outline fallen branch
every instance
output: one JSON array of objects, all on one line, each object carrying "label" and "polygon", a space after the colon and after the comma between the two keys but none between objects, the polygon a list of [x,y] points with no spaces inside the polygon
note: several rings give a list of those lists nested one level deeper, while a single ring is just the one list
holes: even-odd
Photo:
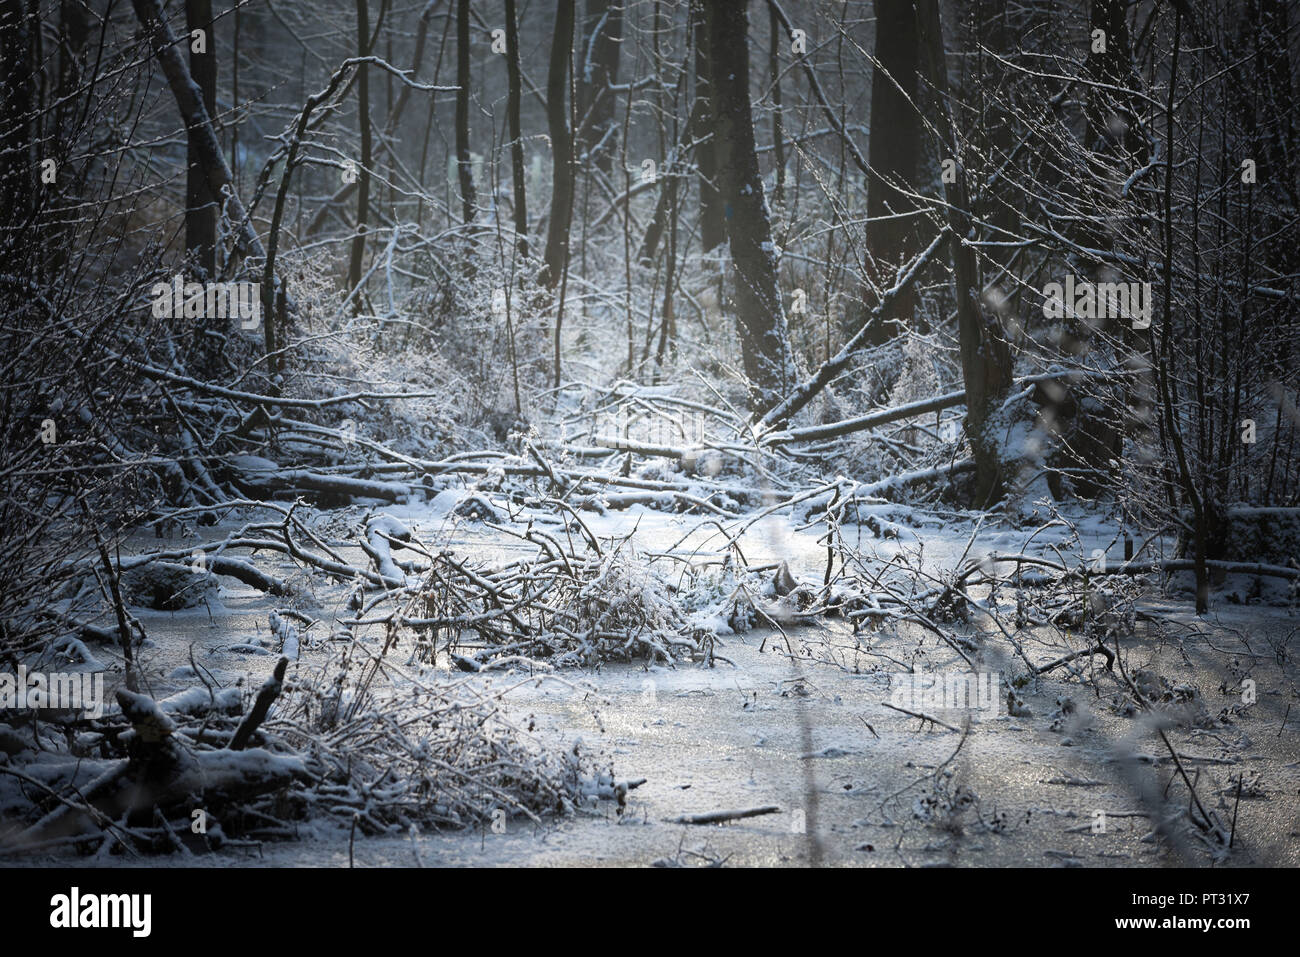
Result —
[{"label": "fallen branch", "polygon": [[1093,655],[1100,654],[1106,658],[1106,670],[1113,670],[1115,655],[1100,642],[1095,647],[1073,652],[1035,669],[1035,674],[1042,675],[1060,666],[1082,657],[1089,657]]},{"label": "fallen branch", "polygon": [[746,809],[722,810],[696,814],[682,815],[667,822],[672,823],[692,825],[701,825],[712,824],[781,812],[779,806],[773,805],[767,805]]},{"label": "fallen branch", "polygon": [[883,706],[890,709],[921,720],[927,722],[934,724],[955,732],[960,732],[960,729],[922,712],[917,712],[896,706],[886,702],[882,702]]},{"label": "fallen branch", "polygon": [[926,248],[897,277],[894,285],[883,292],[860,329],[847,341],[837,354],[823,363],[812,377],[799,385],[783,400],[766,413],[759,422],[760,427],[771,429],[784,425],[846,368],[864,341],[874,323],[913,283],[922,269],[937,253],[949,234],[949,229],[944,226]]},{"label": "fallen branch", "polygon": [[287,657],[281,657],[277,663],[271,677],[266,680],[262,686],[251,710],[238,727],[229,745],[229,751],[241,751],[246,747],[252,735],[265,718],[271,706],[282,690],[284,677],[289,661]]}]

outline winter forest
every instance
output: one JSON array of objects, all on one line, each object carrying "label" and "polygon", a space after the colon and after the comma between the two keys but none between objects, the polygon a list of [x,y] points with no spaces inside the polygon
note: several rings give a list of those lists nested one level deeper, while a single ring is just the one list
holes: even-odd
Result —
[{"label": "winter forest", "polygon": [[1300,5],[1265,0],[0,0],[0,830],[0,863],[10,866],[852,866],[1215,867],[1300,865],[1300,110]]}]

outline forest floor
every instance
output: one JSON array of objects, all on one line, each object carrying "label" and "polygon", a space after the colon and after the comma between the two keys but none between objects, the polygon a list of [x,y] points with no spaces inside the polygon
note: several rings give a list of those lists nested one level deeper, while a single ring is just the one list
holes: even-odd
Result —
[{"label": "forest floor", "polygon": [[[115,865],[309,866],[444,865],[906,865],[1146,866],[1164,864],[1300,866],[1300,714],[1296,664],[1286,648],[1297,630],[1293,610],[1218,600],[1211,614],[1197,618],[1185,596],[1146,594],[1136,602],[1136,626],[1120,648],[1127,674],[1189,707],[1190,718],[1162,725],[1176,762],[1150,716],[1134,712],[1118,679],[1087,659],[1042,674],[1020,688],[1015,715],[1009,714],[1004,683],[993,709],[937,713],[930,722],[889,709],[892,678],[922,659],[934,670],[961,661],[924,629],[906,621],[856,633],[842,618],[736,634],[720,627],[714,663],[615,663],[543,673],[524,666],[455,677],[489,687],[511,686],[504,702],[546,743],[569,750],[577,742],[620,779],[644,779],[620,809],[611,799],[537,824],[517,816],[493,828],[354,838],[345,827],[315,819],[298,825],[299,840],[225,848],[211,855],[113,859]],[[195,685],[190,658],[220,685],[260,685],[276,661],[266,622],[283,602],[224,578],[215,599],[178,613],[134,609],[150,638],[140,656],[147,690],[155,699]],[[909,555],[912,567],[937,578],[982,551],[1059,556],[1059,549],[1107,547],[1106,524],[1080,513],[1073,527],[999,526],[971,516],[900,509],[888,537],[865,525],[842,526],[844,539],[861,538],[876,559]],[[721,554],[716,529],[699,518],[635,506],[588,520],[597,536],[624,537],[640,554],[671,551],[698,561]],[[428,502],[384,507],[426,545],[481,560],[514,557],[534,546],[452,513],[453,493]],[[786,561],[797,579],[821,582],[826,555],[816,530],[801,530],[789,515],[772,514],[750,524],[738,540],[749,562]],[[330,619],[343,616],[349,589],[312,580],[312,616],[323,624],[306,632],[289,676],[325,660]],[[1226,853],[1183,822],[1165,829],[1153,816],[1191,803],[1187,779],[1202,804],[1232,826],[1232,852]],[[1020,660],[996,630],[973,620],[955,625],[978,643],[984,668],[1009,679]],[[367,559],[343,534],[374,510],[356,507],[315,512],[312,527],[360,565]],[[721,824],[676,824],[678,816],[767,806],[779,811]],[[1036,664],[1057,658],[1061,650],[1029,626],[1019,639]],[[30,853],[12,864],[89,863],[70,854]],[[394,658],[412,673],[447,672],[448,662],[422,666],[400,646]],[[258,565],[287,578],[299,573],[289,558],[262,555]],[[1255,682],[1256,700],[1241,707],[1243,674]],[[506,524],[545,518],[517,508]],[[158,547],[142,534],[123,550]],[[206,538],[230,533],[219,526],[196,530]],[[383,644],[380,630],[359,640]]]}]

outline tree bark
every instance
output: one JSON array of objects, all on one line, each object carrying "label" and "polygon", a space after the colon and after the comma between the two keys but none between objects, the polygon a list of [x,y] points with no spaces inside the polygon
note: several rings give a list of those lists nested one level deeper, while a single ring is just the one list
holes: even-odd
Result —
[{"label": "tree bark", "polygon": [[622,36],[623,4],[600,0],[588,0],[586,7],[578,106],[580,121],[577,139],[579,153],[588,153],[587,161],[594,164],[607,174],[611,171],[613,155],[607,136],[614,124],[615,95],[609,86],[618,82]]},{"label": "tree bark", "polygon": [[[662,180],[663,184],[651,219],[637,253],[637,261],[645,267],[651,265],[662,237],[669,224],[670,214],[676,215],[678,197],[685,180],[683,167],[692,151],[692,143],[697,134],[697,125],[699,121],[698,108],[695,104],[677,136],[673,152],[665,164]],[[673,99],[676,104],[685,82],[688,59],[679,78],[677,94]],[[678,126],[675,114],[674,127]]]},{"label": "tree bark", "polygon": [[[917,78],[920,68],[917,17],[912,0],[875,0],[876,27],[875,50],[876,63],[872,75],[868,157],[866,242],[869,274],[876,288],[888,285],[900,263],[914,255],[919,246],[915,218],[887,218],[914,210],[917,206],[899,187],[915,188],[918,179],[921,149],[921,126],[917,100]],[[891,339],[914,320],[916,297],[910,288],[896,299],[893,320],[875,324],[868,340],[877,346]],[[868,289],[864,295],[864,308],[869,312],[876,295]],[[859,316],[852,316],[850,326],[857,328]]]},{"label": "tree bark", "polygon": [[[395,133],[413,89],[411,85],[403,84],[390,113],[385,122],[382,135],[372,157],[376,161],[383,157],[397,140]],[[339,205],[347,201],[357,189],[357,183],[345,184],[327,199],[320,203],[303,231],[306,237],[313,237],[332,216]],[[430,0],[421,15],[417,28],[409,72],[414,79],[419,79],[427,41],[429,24],[439,0]]]},{"label": "tree bark", "polygon": [[780,401],[794,373],[778,279],[776,255],[756,150],[749,89],[748,17],[746,0],[716,0],[708,5],[709,62],[720,198],[728,212],[725,218],[735,272],[735,306],[746,376],[749,381],[751,410],[760,415]]},{"label": "tree bark", "polygon": [[539,280],[549,288],[555,288],[567,263],[570,239],[568,219],[572,203],[574,180],[572,134],[566,104],[566,93],[572,53],[572,41],[575,18],[575,0],[557,0],[556,20],[550,56],[547,85],[547,117],[553,157],[552,196],[543,269]]},{"label": "tree bark", "polygon": [[[182,55],[176,38],[162,13],[159,0],[132,0],[133,9],[147,36],[154,55],[161,65],[198,158],[208,179],[209,192],[215,196],[222,196],[226,213],[237,229],[236,250],[250,257],[266,262],[267,254],[234,188],[231,171],[222,152],[208,113]],[[272,272],[262,287],[262,317],[265,348],[270,359],[269,370],[273,375],[279,370],[277,325],[294,310],[293,302],[280,278]],[[277,395],[279,387],[273,382],[270,391]]]},{"label": "tree bark", "polygon": [[[982,307],[980,279],[974,249],[965,242],[970,226],[963,170],[958,163],[955,181],[944,185],[950,228],[949,245],[953,270],[959,329],[960,352],[967,402],[966,429],[976,467],[974,506],[989,507],[1003,492],[1002,456],[990,420],[1011,387],[1012,375],[1011,352],[997,316]],[[935,93],[935,124],[942,139],[942,149],[951,159],[958,159],[957,142],[948,106],[947,70],[938,0],[917,0],[917,25],[927,78]]]},{"label": "tree bark", "polygon": [[[186,250],[202,275],[209,279],[216,279],[216,241],[218,206],[207,185],[207,178],[191,139],[188,148],[186,233]],[[189,59],[191,76],[199,88],[205,108],[210,118],[215,116],[217,72],[214,27],[211,0],[185,0],[187,26],[190,32],[190,52]],[[194,31],[204,31],[204,53],[194,52]]]},{"label": "tree bark", "polygon": [[528,255],[528,218],[526,194],[526,177],[520,117],[521,95],[521,77],[516,0],[505,0],[508,88],[507,105],[514,198],[514,221],[520,255]]},{"label": "tree bark", "polygon": [[[1106,50],[1098,53],[1090,46],[1085,66],[1088,76],[1109,88],[1091,86],[1087,95],[1086,127],[1087,147],[1120,176],[1146,162],[1146,147],[1139,129],[1134,99],[1118,91],[1135,87],[1137,80],[1133,66],[1127,22],[1127,4],[1122,0],[1091,0],[1089,8],[1090,30],[1103,30]],[[1117,473],[1111,464],[1121,458],[1123,432],[1113,410],[1086,396],[1076,404],[1076,414],[1065,431],[1059,462],[1069,472],[1074,489],[1086,498],[1104,494]],[[1110,319],[1067,321],[1061,340],[1061,349],[1077,359],[1085,358],[1100,337],[1123,340],[1127,334]],[[1085,208],[1105,209],[1112,205],[1111,185],[1105,178],[1083,182]],[[1085,221],[1076,231],[1081,244],[1094,248],[1107,248],[1113,244],[1113,235]],[[1087,277],[1092,281],[1106,281],[1106,267],[1094,266]]]},{"label": "tree bark", "polygon": [[699,171],[701,244],[704,252],[709,252],[726,241],[727,232],[722,201],[719,191],[717,149],[716,145],[717,127],[713,122],[714,112],[710,67],[711,51],[713,47],[709,33],[710,15],[709,4],[703,0],[691,0],[692,33],[695,55],[695,93],[693,113],[688,128],[699,130],[713,130],[714,137],[700,144],[695,151]]},{"label": "tree bark", "polygon": [[772,121],[775,178],[774,203],[779,207],[784,203],[785,170],[785,160],[779,49],[783,33],[778,15],[774,7],[769,6],[769,78],[773,106]]},{"label": "tree bark", "polygon": [[474,220],[476,206],[476,199],[469,141],[469,104],[471,79],[470,46],[469,0],[457,0],[457,86],[455,113],[455,143],[463,222],[467,224]]},{"label": "tree bark", "polygon": [[[361,149],[360,168],[358,172],[358,195],[356,233],[352,243],[347,286],[349,293],[354,293],[361,281],[368,220],[372,150],[368,73],[368,64],[361,64],[358,68],[357,83]],[[356,0],[357,34],[358,57],[369,56],[370,36],[367,0]],[[354,312],[360,310],[362,297],[356,293],[353,302]]]},{"label": "tree bark", "polygon": [[22,0],[0,0],[0,124],[5,132],[3,147],[0,151],[0,227],[6,231],[15,230],[26,221],[31,211],[33,191],[32,119],[33,73],[31,59],[31,30],[39,27],[24,10]]},{"label": "tree bark", "polygon": [[233,186],[231,170],[223,155],[209,115],[183,58],[176,38],[162,13],[159,0],[132,0],[133,8],[149,39],[150,45],[164,72],[191,140],[196,142],[196,154],[208,178],[209,191],[213,195],[230,195],[225,199],[226,209],[232,222],[238,224],[238,246],[245,254],[261,259],[265,259],[265,251],[250,222]]}]

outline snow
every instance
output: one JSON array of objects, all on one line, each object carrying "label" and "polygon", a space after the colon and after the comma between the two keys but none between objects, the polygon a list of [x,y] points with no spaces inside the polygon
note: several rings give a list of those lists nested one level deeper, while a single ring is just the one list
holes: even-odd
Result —
[{"label": "snow", "polygon": [[[1017,692],[1026,702],[1017,715],[982,716],[960,771],[960,785],[979,796],[983,817],[1007,809],[1024,822],[1014,833],[984,831],[955,796],[957,785],[879,806],[889,794],[949,758],[959,735],[888,711],[890,678],[925,632],[906,622],[854,636],[842,621],[789,630],[798,657],[789,657],[781,634],[767,628],[735,635],[722,608],[734,581],[721,572],[727,534],[735,534],[751,565],[787,561],[795,579],[820,582],[825,563],[824,528],[803,504],[765,515],[752,511],[718,529],[696,517],[637,506],[583,517],[602,542],[631,536],[622,553],[631,556],[671,552],[707,572],[698,595],[669,599],[656,587],[607,569],[603,588],[633,588],[650,616],[668,600],[695,601],[688,627],[711,633],[732,665],[663,667],[606,663],[595,670],[563,668],[556,683],[525,658],[506,658],[478,674],[455,672],[459,681],[487,684],[535,675],[509,692],[508,705],[537,725],[537,734],[567,750],[580,738],[612,764],[618,780],[644,777],[647,783],[626,792],[627,812],[555,819],[540,830],[508,827],[505,835],[425,834],[420,855],[429,864],[614,862],[639,865],[674,857],[682,841],[756,865],[809,860],[819,834],[821,860],[856,864],[901,862],[858,847],[893,848],[909,863],[1051,864],[1043,849],[1062,850],[1093,865],[1149,865],[1162,859],[1137,818],[1127,818],[1104,843],[1077,829],[1098,806],[1118,811],[1134,807],[1122,764],[1107,759],[1134,728],[1082,689],[1066,669],[1058,669]],[[1113,520],[1081,507],[1058,507],[1058,523],[1017,527],[935,508],[864,499],[840,533],[883,571],[899,561],[934,579],[985,553],[1021,553],[1058,561],[1064,553],[1084,561],[1098,547],[1120,562],[1123,547]],[[255,687],[268,675],[275,658],[240,656],[224,635],[253,631],[276,610],[265,595],[225,593],[226,609],[214,620],[176,616],[154,622],[155,666],[186,686],[159,702],[165,712],[186,712],[206,705],[208,694],[185,662],[191,644],[205,671],[223,684],[217,701],[233,708],[242,687]],[[1143,667],[1195,688],[1209,701],[1223,677],[1220,649],[1248,622],[1251,637],[1285,634],[1286,613],[1231,608],[1201,624],[1178,601],[1146,606],[1174,626],[1206,635],[1141,652]],[[454,512],[466,492],[448,490],[425,502],[410,502],[370,518],[365,535],[373,549],[405,537],[485,561],[518,558],[532,547]],[[301,843],[267,846],[265,862],[338,863],[348,837],[318,823]],[[1254,765],[1300,785],[1294,737],[1251,733]],[[781,811],[701,832],[668,822],[679,816],[771,804]],[[295,773],[294,760],[252,751],[221,758],[230,774]],[[357,839],[354,853],[362,864],[410,861],[408,838]],[[1068,734],[1051,730],[1057,699],[1074,698],[1081,716]],[[960,812],[978,840],[935,839],[936,827]],[[1183,731],[1174,736],[1185,753],[1235,755]],[[517,528],[550,516],[544,507],[515,506],[509,521]],[[1016,671],[1009,649],[989,647],[990,663],[1006,680]],[[1255,723],[1277,729],[1285,703],[1267,698]],[[955,659],[940,646],[925,651],[930,667],[949,668]],[[1277,860],[1300,864],[1297,848],[1276,847]],[[815,814],[806,794],[810,775],[819,794]],[[320,653],[300,644],[301,668]],[[1050,781],[1100,780],[1095,788]],[[798,834],[796,811],[803,812],[807,833]],[[1159,738],[1144,748],[1159,760]],[[344,556],[363,561],[352,545]]]},{"label": "snow", "polygon": [[243,701],[242,692],[238,688],[216,689],[210,694],[205,686],[195,686],[158,700],[157,705],[164,713],[192,715],[213,711],[229,714],[238,714],[242,709]]}]

